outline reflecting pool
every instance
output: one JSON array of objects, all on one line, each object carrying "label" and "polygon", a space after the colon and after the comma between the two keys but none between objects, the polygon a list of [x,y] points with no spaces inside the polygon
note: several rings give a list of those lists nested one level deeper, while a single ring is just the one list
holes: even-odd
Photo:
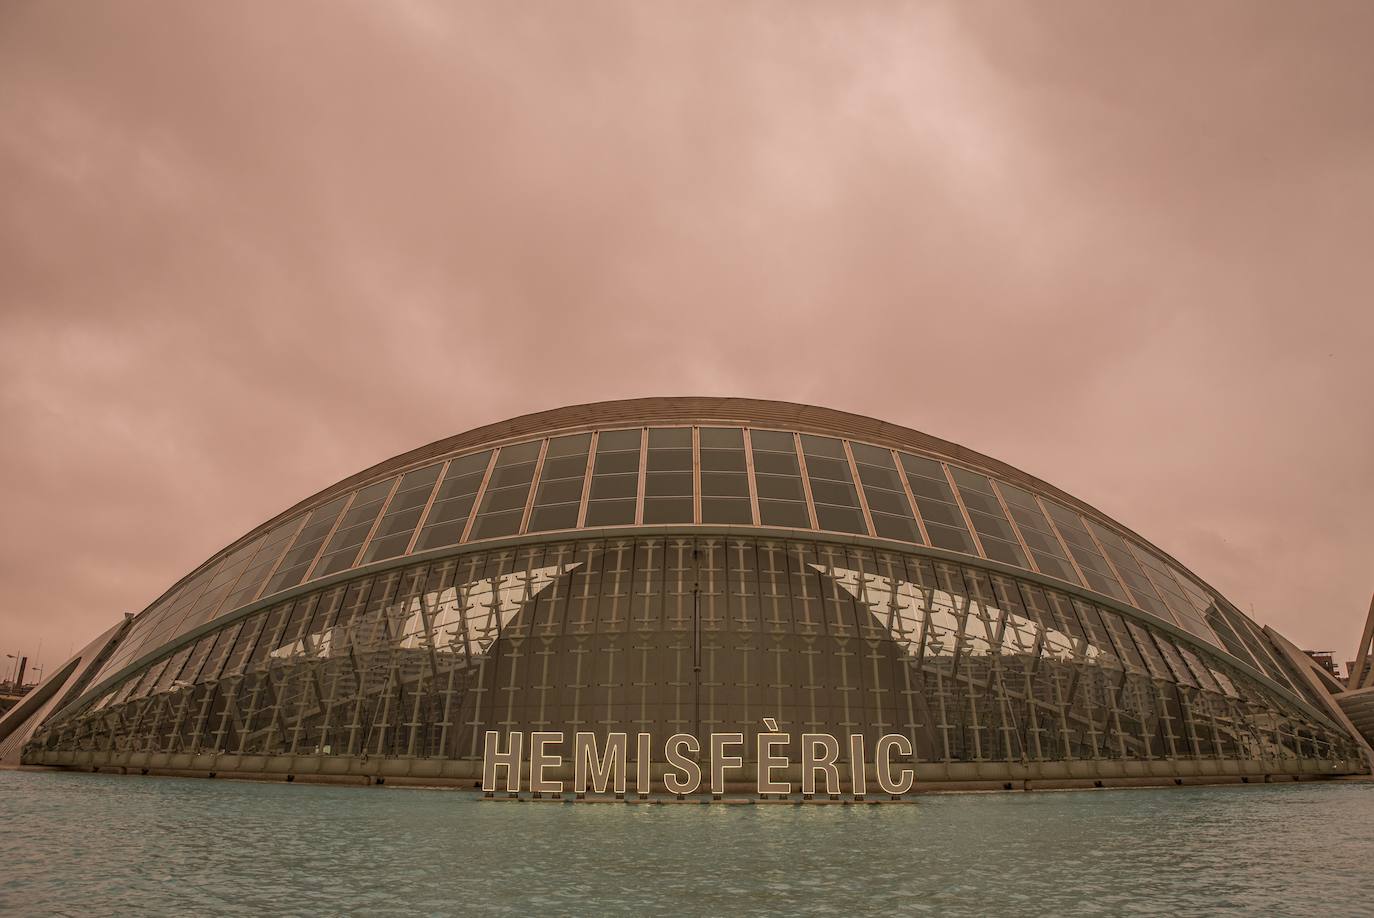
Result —
[{"label": "reflecting pool", "polygon": [[907,806],[663,806],[485,802],[455,791],[268,784],[231,781],[0,771],[0,912],[7,914],[592,914],[596,915],[1103,914],[1374,915],[1374,784],[1302,784],[1235,787],[938,795]]}]

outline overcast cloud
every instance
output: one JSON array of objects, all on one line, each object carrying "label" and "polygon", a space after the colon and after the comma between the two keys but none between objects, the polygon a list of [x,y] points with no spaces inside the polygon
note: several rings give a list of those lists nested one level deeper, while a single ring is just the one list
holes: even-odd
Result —
[{"label": "overcast cloud", "polygon": [[1370,405],[1374,335],[1374,7],[1367,3],[592,3],[60,3],[7,0],[0,14],[0,649],[56,663],[126,611],[137,611],[211,553],[299,499],[378,460],[476,425],[561,404],[644,395],[742,395],[812,403],[868,414],[957,441],[1052,481],[1159,543],[1246,610],[1303,644],[1350,658],[1374,583],[1374,425]]}]

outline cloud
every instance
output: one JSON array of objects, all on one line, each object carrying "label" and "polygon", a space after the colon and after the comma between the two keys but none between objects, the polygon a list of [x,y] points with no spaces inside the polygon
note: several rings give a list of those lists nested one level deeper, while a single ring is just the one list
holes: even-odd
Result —
[{"label": "cloud", "polygon": [[63,648],[149,600],[216,549],[305,495],[390,455],[481,423],[565,403],[663,393],[754,395],[829,405],[909,425],[992,454],[1075,493],[1162,545],[1235,600],[1307,645],[1350,648],[1371,586],[1374,427],[1367,409],[1374,164],[1366,6],[1210,5],[1163,15],[1093,5],[696,4],[688,8],[612,3],[497,6],[415,2],[237,7],[8,5],[0,15],[0,167],[8,178],[0,218],[0,409],[4,425],[0,648]]}]

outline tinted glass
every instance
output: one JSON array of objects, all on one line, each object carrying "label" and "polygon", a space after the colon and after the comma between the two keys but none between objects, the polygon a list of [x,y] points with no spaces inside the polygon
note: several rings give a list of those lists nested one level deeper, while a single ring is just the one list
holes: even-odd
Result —
[{"label": "tinted glass", "polygon": [[538,441],[503,447],[498,451],[489,481],[482,495],[470,538],[475,540],[513,535],[519,532],[540,452],[541,445]]},{"label": "tinted glass", "polygon": [[461,540],[492,455],[491,450],[451,460],[433,497],[433,503],[424,519],[423,526],[414,546],[416,552],[456,544]]},{"label": "tinted glass", "polygon": [[794,528],[811,528],[793,434],[777,431],[751,430],[750,435],[761,525]]},{"label": "tinted glass", "polygon": [[944,474],[942,465],[934,460],[899,452],[899,460],[924,523],[932,546],[968,554],[978,554]]},{"label": "tinted glass", "polygon": [[974,527],[978,534],[985,556],[990,559],[1027,568],[1026,556],[1017,540],[1017,536],[1000,504],[989,479],[978,473],[955,467],[950,468]]},{"label": "tinted glass", "polygon": [[868,533],[842,440],[803,434],[801,440],[818,526],[822,530],[867,534]]},{"label": "tinted glass", "polygon": [[407,474],[402,477],[395,493],[386,508],[375,533],[364,551],[362,562],[367,563],[399,556],[405,553],[411,538],[437,483],[442,465],[436,464]]},{"label": "tinted glass", "polygon": [[704,427],[699,430],[700,450],[701,511],[703,523],[749,525],[753,520],[748,471],[745,451],[743,430],[739,428],[714,428]]},{"label": "tinted glass", "polygon": [[528,531],[537,532],[576,528],[583,493],[591,438],[590,432],[550,439],[541,472]]},{"label": "tinted glass", "polygon": [[586,526],[633,525],[636,519],[642,430],[637,429],[602,431],[598,435],[586,517]]}]

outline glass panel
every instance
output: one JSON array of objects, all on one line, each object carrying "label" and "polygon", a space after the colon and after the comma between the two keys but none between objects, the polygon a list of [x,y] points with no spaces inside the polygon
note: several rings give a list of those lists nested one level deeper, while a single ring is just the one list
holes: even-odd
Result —
[{"label": "glass panel", "polygon": [[[164,639],[198,626],[211,619],[221,607],[233,585],[253,559],[262,540],[261,538],[230,553],[213,570],[213,575],[204,584],[198,595],[188,593],[179,598],[177,606],[189,610],[179,617],[174,628],[161,634]],[[150,635],[144,649],[153,650],[157,645],[150,642],[158,638],[156,633]]]},{"label": "glass panel", "polygon": [[864,534],[868,533],[842,440],[812,435],[802,435],[801,440],[819,528],[823,530]]},{"label": "glass panel", "polygon": [[300,583],[311,566],[320,547],[333,527],[349,496],[345,495],[335,499],[311,512],[303,528],[282,560],[281,564],[264,591],[263,595],[269,595],[294,586]]},{"label": "glass panel", "polygon": [[1024,553],[1016,539],[1016,534],[1002,509],[989,479],[978,473],[951,466],[951,471],[973,524],[988,558],[1021,567],[1028,567]]},{"label": "glass panel", "polygon": [[1041,573],[1081,585],[1081,581],[1039,505],[1032,494],[1020,488],[998,481],[996,485],[1011,512],[1013,522],[1030,551],[1037,567]]},{"label": "glass panel", "polygon": [[405,553],[411,538],[438,480],[442,465],[437,464],[405,474],[383,516],[376,532],[364,551],[362,562],[366,563],[397,557]]},{"label": "glass panel", "polygon": [[486,489],[483,493],[471,534],[471,541],[513,535],[519,532],[535,471],[541,445],[539,440],[500,448]]},{"label": "glass panel", "polygon": [[688,428],[653,428],[648,431],[648,441],[643,522],[647,524],[678,523],[691,523],[694,519],[692,430]]},{"label": "glass panel", "polygon": [[261,546],[234,586],[232,591],[219,608],[216,617],[233,611],[254,600],[267,577],[290,543],[291,539],[302,520],[298,516],[273,528],[263,540]]},{"label": "glass panel", "polygon": [[638,429],[602,431],[598,438],[587,509],[586,526],[632,525],[635,521],[642,431]]},{"label": "glass panel", "polygon": [[[1199,640],[1155,633],[1153,623],[1031,584],[1024,579],[888,550],[740,536],[606,538],[482,550],[311,591],[258,613],[92,692],[93,705],[45,721],[28,750],[38,755],[91,752],[101,764],[135,753],[223,752],[221,774],[236,768],[235,756],[302,755],[335,758],[325,771],[343,773],[408,760],[480,763],[485,730],[527,731],[580,723],[603,740],[609,731],[671,734],[694,716],[718,731],[742,732],[747,770],[751,770],[761,703],[796,750],[802,732],[863,735],[867,749],[888,732],[910,737],[914,754],[900,763],[1007,763],[1014,768],[966,768],[966,775],[1002,781],[1032,762],[1074,761],[1078,775],[1102,774],[1101,759],[1149,762],[1141,768],[1105,770],[1108,777],[1246,773],[1251,768],[1177,767],[1180,758],[1264,760],[1264,771],[1294,775],[1352,772],[1364,767],[1349,739],[1278,692],[1220,664]],[[216,575],[198,570],[188,583],[212,584]]]},{"label": "glass panel", "polygon": [[974,555],[978,554],[940,463],[906,453],[899,453],[899,460],[926,526],[931,546]]},{"label": "glass panel", "polygon": [[1195,610],[1174,577],[1169,571],[1168,566],[1157,554],[1132,541],[1127,543],[1142,572],[1155,588],[1155,592],[1171,613],[1168,617],[1181,627],[1188,628],[1187,622],[1197,618]]},{"label": "glass panel", "polygon": [[550,439],[548,446],[528,530],[536,532],[575,528],[584,486],[591,436],[589,432]]},{"label": "glass panel", "polygon": [[1212,606],[1214,601],[1209,592],[1185,573],[1170,564],[1170,571],[1188,599],[1188,604],[1183,623],[1184,627],[1214,644],[1218,643],[1218,639],[1206,623],[1206,617]]},{"label": "glass panel", "polygon": [[1162,598],[1142,569],[1124,538],[1113,531],[1090,519],[1086,522],[1105,550],[1120,577],[1126,584],[1136,605],[1167,621],[1172,618]]},{"label": "glass panel", "polygon": [[434,500],[413,550],[420,551],[457,544],[461,539],[491,457],[491,450],[452,460],[434,496]]},{"label": "glass panel", "polygon": [[742,428],[700,428],[700,449],[702,508],[702,522],[722,524],[751,524],[752,515],[743,433]]},{"label": "glass panel", "polygon": [[362,489],[357,494],[310,576],[314,579],[351,568],[358,558],[362,544],[372,529],[395,482],[395,477]]},{"label": "glass panel", "polygon": [[1130,601],[1124,590],[1112,574],[1106,561],[1096,547],[1078,514],[1073,512],[1050,500],[1044,500],[1044,505],[1088,582],[1087,587],[1125,602]]},{"label": "glass panel", "polygon": [[896,539],[917,544],[922,543],[915,519],[890,450],[851,441],[851,449],[877,537]]},{"label": "glass panel", "polygon": [[793,435],[789,433],[765,430],[751,430],[750,434],[761,525],[811,529]]},{"label": "glass panel", "polygon": [[1289,679],[1275,656],[1268,648],[1268,642],[1258,627],[1247,618],[1228,608],[1222,608],[1228,620],[1250,650],[1253,658],[1257,661],[1261,670],[1281,685],[1293,688],[1293,684]]}]

